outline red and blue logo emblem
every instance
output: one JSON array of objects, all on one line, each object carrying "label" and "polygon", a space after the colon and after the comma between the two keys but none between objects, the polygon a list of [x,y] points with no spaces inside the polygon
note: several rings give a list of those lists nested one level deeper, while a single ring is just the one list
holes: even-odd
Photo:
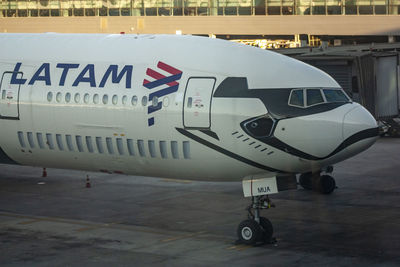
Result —
[{"label": "red and blue logo emblem", "polygon": [[[157,65],[158,70],[157,71],[153,69],[149,68],[145,71],[149,79],[143,79],[143,86],[150,90],[149,97],[149,102],[153,104],[153,100],[156,96],[158,99],[162,97],[173,93],[177,91],[179,87],[179,83],[177,81],[181,79],[183,72],[163,62],[159,61]],[[158,101],[157,105],[150,104],[148,107],[148,114],[151,116],[148,119],[148,126],[154,125],[154,117],[153,113],[161,109],[163,105],[163,101]]]}]

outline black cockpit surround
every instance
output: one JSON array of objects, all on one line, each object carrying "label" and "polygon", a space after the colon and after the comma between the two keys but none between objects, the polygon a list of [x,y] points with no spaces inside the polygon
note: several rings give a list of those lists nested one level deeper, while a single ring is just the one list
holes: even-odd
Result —
[{"label": "black cockpit surround", "polygon": [[304,108],[292,106],[288,104],[290,93],[293,88],[265,89],[249,89],[247,79],[246,77],[229,77],[222,81],[221,83],[215,91],[213,97],[228,98],[258,98],[263,102],[269,113],[273,118],[278,119],[291,118],[325,112],[331,110],[348,103],[346,102],[324,103]]},{"label": "black cockpit surround", "polygon": [[[284,152],[303,159],[317,161],[329,158],[343,150],[347,147],[359,141],[378,136],[378,128],[367,129],[359,132],[349,137],[345,140],[333,151],[324,157],[320,157],[312,155],[297,149],[283,142],[274,136],[274,132],[277,125],[280,120],[296,117],[305,116],[328,111],[349,103],[350,102],[342,102],[324,103],[304,108],[291,106],[288,103],[291,90],[296,88],[280,89],[248,89],[247,78],[241,77],[229,77],[224,80],[215,91],[214,97],[237,98],[259,98],[264,104],[269,113],[259,117],[251,118],[244,121],[240,124],[241,128],[248,134],[259,141]],[[259,125],[267,128],[263,130],[258,129]],[[252,126],[251,122],[258,122],[258,124]]]}]

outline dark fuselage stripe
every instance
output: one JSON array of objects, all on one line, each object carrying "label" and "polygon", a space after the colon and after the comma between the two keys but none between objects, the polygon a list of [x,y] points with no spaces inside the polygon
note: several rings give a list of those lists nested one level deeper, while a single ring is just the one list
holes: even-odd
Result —
[{"label": "dark fuselage stripe", "polygon": [[349,137],[345,140],[332,152],[328,155],[324,157],[317,157],[299,150],[281,141],[275,137],[271,137],[259,140],[262,142],[275,148],[287,153],[304,159],[311,160],[323,160],[333,156],[341,151],[347,147],[359,141],[369,138],[375,137],[379,135],[379,128],[371,128],[359,132]]},{"label": "dark fuselage stripe", "polygon": [[197,136],[185,130],[180,128],[176,128],[177,131],[187,137],[190,138],[195,141],[212,149],[232,158],[252,166],[255,167],[272,172],[277,172],[282,173],[283,171],[278,170],[258,163],[243,157],[227,150],[216,145]]},{"label": "dark fuselage stripe", "polygon": [[9,164],[18,164],[18,163],[9,157],[0,146],[0,163]]}]

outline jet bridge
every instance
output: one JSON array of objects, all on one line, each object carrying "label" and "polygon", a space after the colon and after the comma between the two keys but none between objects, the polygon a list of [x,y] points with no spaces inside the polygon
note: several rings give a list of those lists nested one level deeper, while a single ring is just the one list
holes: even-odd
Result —
[{"label": "jet bridge", "polygon": [[277,50],[281,53],[293,57],[316,67],[326,72],[336,80],[353,100],[363,105],[375,118],[383,127],[385,133],[391,136],[400,136],[400,69],[399,65],[400,59],[400,44],[391,44],[383,45],[381,44],[376,46],[372,45],[366,46],[366,45],[342,47],[329,47],[325,50],[321,49],[295,49]]}]

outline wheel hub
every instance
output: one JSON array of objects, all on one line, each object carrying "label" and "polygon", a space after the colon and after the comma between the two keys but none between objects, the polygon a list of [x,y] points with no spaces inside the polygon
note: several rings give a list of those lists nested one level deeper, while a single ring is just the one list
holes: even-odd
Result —
[{"label": "wheel hub", "polygon": [[242,234],[243,239],[248,240],[250,240],[251,239],[253,234],[251,229],[248,227],[244,227],[241,232]]}]

